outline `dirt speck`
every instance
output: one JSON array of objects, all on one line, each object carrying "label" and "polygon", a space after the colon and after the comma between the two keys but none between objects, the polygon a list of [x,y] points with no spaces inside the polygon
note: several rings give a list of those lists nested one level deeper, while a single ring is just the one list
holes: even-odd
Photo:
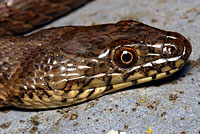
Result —
[{"label": "dirt speck", "polygon": [[115,107],[118,108],[119,108],[119,105],[116,104]]},{"label": "dirt speck", "polygon": [[152,104],[148,104],[147,107],[147,108],[152,110],[153,108],[154,110],[154,106]]},{"label": "dirt speck", "polygon": [[62,118],[59,119],[55,122],[55,126],[59,126],[60,122]]},{"label": "dirt speck", "polygon": [[36,133],[36,132],[38,129],[37,125],[38,127],[39,123],[39,120],[38,122],[39,117],[38,116],[35,116],[31,117],[30,121],[33,125],[33,126],[30,130],[29,132],[32,133]]},{"label": "dirt speck", "polygon": [[184,91],[182,90],[179,91],[180,94],[184,94]]},{"label": "dirt speck", "polygon": [[153,23],[157,23],[159,21],[156,19],[152,19],[151,22]]},{"label": "dirt speck", "polygon": [[76,122],[74,123],[73,124],[74,127],[78,126],[78,122]]},{"label": "dirt speck", "polygon": [[85,109],[84,107],[84,111],[88,110],[88,109],[93,107],[98,104],[98,99],[94,99],[96,100],[93,100],[87,103]]},{"label": "dirt speck", "polygon": [[176,102],[175,101],[177,100],[178,96],[177,94],[170,94],[169,96],[169,100],[172,101]]},{"label": "dirt speck", "polygon": [[157,106],[159,105],[159,101],[154,101],[147,103],[147,108],[153,110],[157,110]]},{"label": "dirt speck", "polygon": [[180,134],[186,134],[186,132],[182,131],[181,130]]},{"label": "dirt speck", "polygon": [[3,123],[5,124],[0,125],[0,128],[5,129],[9,128],[11,124],[10,120],[9,122]]},{"label": "dirt speck", "polygon": [[179,83],[177,81],[173,81],[171,84],[174,85]]},{"label": "dirt speck", "polygon": [[191,19],[186,22],[190,23],[194,22],[194,19]]},{"label": "dirt speck", "polygon": [[30,121],[33,125],[38,126],[39,124],[39,120],[38,122],[39,117],[38,116],[35,116],[31,117]]},{"label": "dirt speck", "polygon": [[128,129],[128,125],[124,125],[124,129]]},{"label": "dirt speck", "polygon": [[26,121],[24,120],[19,120],[20,123],[24,123]]},{"label": "dirt speck", "polygon": [[194,67],[200,68],[200,56],[198,59],[193,61],[192,59],[190,62],[190,66],[191,64],[193,68]]},{"label": "dirt speck", "polygon": [[71,113],[70,120],[74,120],[78,118],[78,114],[77,113],[73,113],[72,115]]},{"label": "dirt speck", "polygon": [[184,120],[186,118],[182,117],[181,116],[180,120]]},{"label": "dirt speck", "polygon": [[140,106],[141,104],[137,102],[135,104],[136,106]]},{"label": "dirt speck", "polygon": [[193,73],[189,72],[188,75],[193,75]]},{"label": "dirt speck", "polygon": [[72,111],[77,108],[76,106],[72,106],[72,107],[60,109],[56,111],[59,113],[65,118],[69,117],[70,115],[70,111]]},{"label": "dirt speck", "polygon": [[134,112],[138,109],[136,108],[132,108],[132,112],[133,110]]},{"label": "dirt speck", "polygon": [[35,126],[34,127],[33,126],[29,132],[32,133],[36,133],[38,128]]},{"label": "dirt speck", "polygon": [[168,113],[164,112],[162,114],[161,112],[161,117],[163,117]]}]

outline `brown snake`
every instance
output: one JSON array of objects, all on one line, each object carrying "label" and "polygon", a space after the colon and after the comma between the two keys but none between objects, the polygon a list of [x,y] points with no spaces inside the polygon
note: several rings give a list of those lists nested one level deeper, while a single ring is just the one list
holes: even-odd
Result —
[{"label": "brown snake", "polygon": [[[188,40],[180,34],[173,32],[161,30],[136,21],[122,21],[114,24],[108,24],[89,26],[71,26],[52,28],[35,33],[28,36],[4,36],[0,37],[0,106],[12,106],[31,109],[41,109],[52,108],[71,105],[99,97],[107,93],[112,92],[137,84],[166,77],[176,72],[184,65],[190,54],[192,49]],[[50,0],[30,0],[27,2],[24,0],[0,0],[0,35],[11,34],[19,34],[30,30],[34,27],[52,20],[53,18],[64,14],[74,8],[80,6],[89,0]]]}]

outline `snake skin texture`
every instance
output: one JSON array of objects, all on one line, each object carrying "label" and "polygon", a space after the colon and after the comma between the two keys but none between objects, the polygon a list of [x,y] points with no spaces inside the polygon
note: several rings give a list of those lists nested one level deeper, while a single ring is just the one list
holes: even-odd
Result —
[{"label": "snake skin texture", "polygon": [[25,33],[37,27],[45,24],[53,20],[54,19],[63,15],[86,3],[91,0],[0,0],[0,36],[5,35],[17,35]]},{"label": "snake skin texture", "polygon": [[116,23],[96,25],[92,26],[69,26],[46,29],[27,36],[12,36],[0,37],[0,107],[11,106],[30,109],[40,109],[55,108],[64,106],[68,106],[96,98],[108,93],[117,91],[130,86],[167,77],[181,69],[190,55],[192,50],[191,46],[188,40],[179,33],[161,30],[136,21],[129,20]]}]

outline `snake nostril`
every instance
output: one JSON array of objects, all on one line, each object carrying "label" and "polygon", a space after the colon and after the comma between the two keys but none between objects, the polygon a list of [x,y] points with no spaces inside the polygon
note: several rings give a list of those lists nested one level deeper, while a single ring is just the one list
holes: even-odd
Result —
[{"label": "snake nostril", "polygon": [[168,32],[167,35],[167,42],[164,44],[163,49],[163,57],[169,57],[182,56],[184,60],[187,60],[191,53],[192,49],[190,42],[183,36],[181,34],[174,32]]},{"label": "snake nostril", "polygon": [[173,57],[177,55],[178,51],[176,50],[178,50],[176,46],[177,45],[168,44],[164,44],[163,51],[163,57]]}]

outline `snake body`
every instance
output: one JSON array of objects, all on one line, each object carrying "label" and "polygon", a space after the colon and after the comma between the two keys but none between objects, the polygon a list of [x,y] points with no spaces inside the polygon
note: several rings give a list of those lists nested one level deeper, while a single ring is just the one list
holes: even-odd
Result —
[{"label": "snake body", "polygon": [[28,32],[36,27],[40,26],[49,22],[56,18],[68,13],[78,7],[90,1],[91,0],[0,0],[0,35],[17,35]]},{"label": "snake body", "polygon": [[129,20],[116,23],[105,24],[89,26],[69,26],[46,29],[27,36],[12,36],[0,37],[0,106],[13,106],[21,108],[36,109],[43,109],[67,106],[96,98],[105,94],[119,90],[133,85],[163,78],[171,75],[183,67],[191,52],[191,46],[188,40],[179,33],[161,30],[136,21]]}]

